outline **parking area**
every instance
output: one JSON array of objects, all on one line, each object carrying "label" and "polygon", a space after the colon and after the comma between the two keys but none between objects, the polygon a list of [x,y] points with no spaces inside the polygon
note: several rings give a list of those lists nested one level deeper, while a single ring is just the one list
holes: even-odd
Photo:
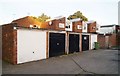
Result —
[{"label": "parking area", "polygon": [[21,64],[17,65],[13,65],[3,61],[2,64],[2,73],[5,74],[118,74],[118,61],[119,63],[118,57],[120,54],[118,54],[118,50],[101,49],[99,50],[93,50],[81,52],[67,55],[63,55],[58,57],[52,57],[48,59],[44,60],[37,61]]}]

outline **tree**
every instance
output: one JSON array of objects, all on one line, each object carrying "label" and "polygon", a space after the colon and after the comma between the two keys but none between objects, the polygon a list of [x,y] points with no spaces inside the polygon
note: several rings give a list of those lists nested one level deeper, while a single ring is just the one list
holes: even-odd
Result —
[{"label": "tree", "polygon": [[37,17],[32,17],[35,19],[36,19],[41,22],[44,22],[48,19],[50,19],[50,16],[48,16],[43,13],[41,15]]},{"label": "tree", "polygon": [[88,21],[88,19],[79,11],[75,12],[72,16],[71,14],[67,19],[69,20],[77,18],[80,18],[84,21]]}]

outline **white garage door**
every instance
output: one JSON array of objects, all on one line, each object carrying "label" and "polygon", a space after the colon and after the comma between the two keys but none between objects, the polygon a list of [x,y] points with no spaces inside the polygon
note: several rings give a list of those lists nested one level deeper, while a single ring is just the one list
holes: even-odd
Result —
[{"label": "white garage door", "polygon": [[97,42],[97,34],[91,34],[91,49],[94,49],[95,47],[94,42]]},{"label": "white garage door", "polygon": [[32,61],[43,59],[47,58],[46,57],[46,32],[42,31],[32,30],[17,30],[17,62],[18,64],[21,63]]}]

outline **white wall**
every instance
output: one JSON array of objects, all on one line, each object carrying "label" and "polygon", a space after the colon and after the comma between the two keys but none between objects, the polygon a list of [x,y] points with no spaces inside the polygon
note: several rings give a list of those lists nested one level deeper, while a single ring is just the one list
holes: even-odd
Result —
[{"label": "white wall", "polygon": [[115,29],[115,27],[103,27],[105,28],[100,28],[100,33],[104,34],[105,33],[113,33],[113,32]]},{"label": "white wall", "polygon": [[32,61],[43,59],[47,58],[46,57],[46,32],[45,31],[33,30],[19,30],[21,29],[17,30],[17,63],[22,63]]},{"label": "white wall", "polygon": [[88,26],[86,22],[83,22],[83,25],[82,32],[86,33],[87,31],[87,26]]},{"label": "white wall", "polygon": [[95,47],[94,42],[97,42],[97,34],[91,34],[91,49],[93,49],[95,48],[94,45]]},{"label": "white wall", "polygon": [[70,28],[65,28],[66,31],[73,31],[72,24],[72,22],[70,22],[69,25],[66,23],[66,26],[69,26],[70,25]]}]

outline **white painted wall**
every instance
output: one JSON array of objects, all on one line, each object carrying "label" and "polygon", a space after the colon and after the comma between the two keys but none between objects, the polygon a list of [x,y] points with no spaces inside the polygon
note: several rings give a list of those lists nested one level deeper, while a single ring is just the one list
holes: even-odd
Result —
[{"label": "white painted wall", "polygon": [[87,22],[83,22],[83,25],[82,32],[87,33],[87,25],[88,27]]},{"label": "white painted wall", "polygon": [[97,42],[97,34],[91,34],[91,49],[92,49],[96,48],[94,46],[94,42]]},{"label": "white painted wall", "polygon": [[43,59],[47,58],[46,57],[46,32],[45,31],[33,30],[19,30],[21,29],[17,30],[17,62],[18,64],[21,63],[32,61]]},{"label": "white painted wall", "polygon": [[65,28],[66,31],[73,31],[72,24],[72,22],[70,22],[68,23],[70,24],[66,23],[66,26],[70,26],[70,28]]},{"label": "white painted wall", "polygon": [[113,33],[115,29],[115,26],[111,27],[108,27],[100,28],[100,32],[101,34],[108,33]]}]

